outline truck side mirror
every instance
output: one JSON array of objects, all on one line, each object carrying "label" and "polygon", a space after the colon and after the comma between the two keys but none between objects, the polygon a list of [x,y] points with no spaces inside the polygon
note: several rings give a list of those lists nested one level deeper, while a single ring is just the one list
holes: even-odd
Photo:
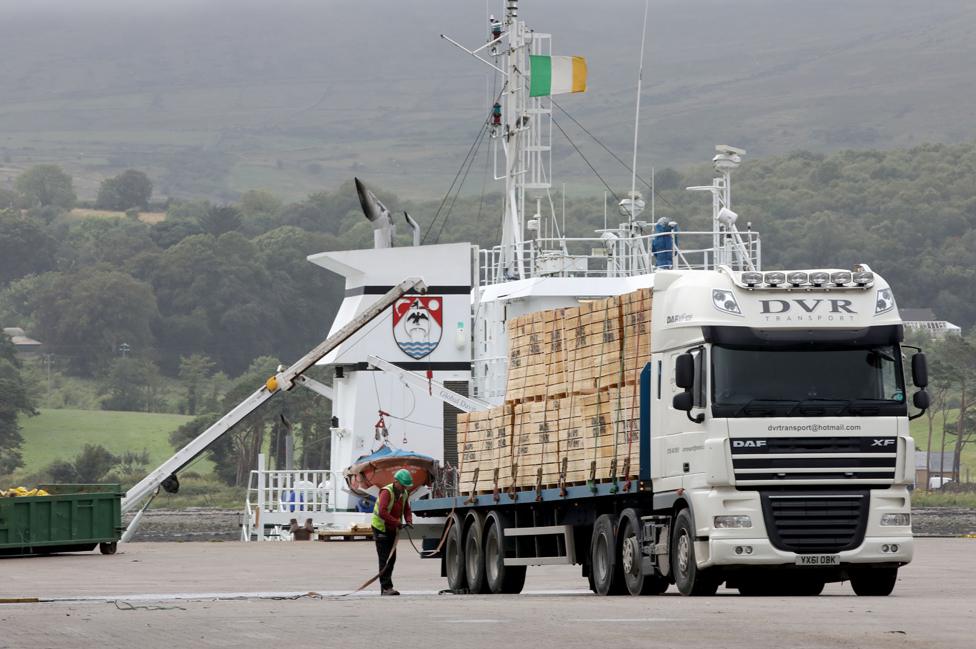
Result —
[{"label": "truck side mirror", "polygon": [[678,387],[685,390],[691,389],[694,385],[694,376],[695,372],[694,363],[694,359],[691,353],[683,353],[677,357],[675,371],[675,382]]},{"label": "truck side mirror", "polygon": [[693,395],[688,390],[674,395],[673,400],[673,407],[677,410],[688,412],[690,412],[693,407]]},{"label": "truck side mirror", "polygon": [[913,396],[913,403],[915,407],[923,411],[923,412],[929,408],[930,404],[930,399],[928,393],[923,389],[916,392]]},{"label": "truck side mirror", "polygon": [[914,385],[920,388],[925,388],[928,384],[927,362],[924,352],[918,352],[912,356],[912,376]]}]

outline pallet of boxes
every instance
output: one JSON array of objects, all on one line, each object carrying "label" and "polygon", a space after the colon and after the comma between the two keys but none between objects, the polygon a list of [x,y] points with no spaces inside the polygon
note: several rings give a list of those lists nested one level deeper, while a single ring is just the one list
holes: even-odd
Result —
[{"label": "pallet of boxes", "polygon": [[461,414],[458,418],[458,439],[461,450],[459,488],[470,495],[529,489],[563,488],[573,485],[626,481],[636,478],[639,467],[639,377],[650,357],[652,290],[643,289],[619,296],[580,303],[579,307],[542,311],[515,318],[507,323],[509,351],[508,378],[505,404],[488,410]]}]

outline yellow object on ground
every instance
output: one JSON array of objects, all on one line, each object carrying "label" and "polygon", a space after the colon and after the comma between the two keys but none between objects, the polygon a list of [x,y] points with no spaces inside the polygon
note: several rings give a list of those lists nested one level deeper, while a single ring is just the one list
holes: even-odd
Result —
[{"label": "yellow object on ground", "polygon": [[49,496],[49,493],[42,489],[33,489],[29,490],[22,486],[12,488],[5,491],[0,489],[0,497],[19,497],[42,496]]}]

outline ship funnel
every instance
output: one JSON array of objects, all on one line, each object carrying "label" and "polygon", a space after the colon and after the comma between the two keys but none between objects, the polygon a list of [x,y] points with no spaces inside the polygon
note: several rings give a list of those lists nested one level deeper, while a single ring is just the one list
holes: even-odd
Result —
[{"label": "ship funnel", "polygon": [[409,228],[411,228],[413,245],[418,247],[420,244],[420,227],[417,221],[416,221],[411,217],[405,210],[403,214]]},{"label": "ship funnel", "polygon": [[354,178],[357,191],[361,206],[366,217],[370,222],[374,230],[374,248],[392,248],[395,231],[395,226],[391,213],[386,207],[358,178]]}]

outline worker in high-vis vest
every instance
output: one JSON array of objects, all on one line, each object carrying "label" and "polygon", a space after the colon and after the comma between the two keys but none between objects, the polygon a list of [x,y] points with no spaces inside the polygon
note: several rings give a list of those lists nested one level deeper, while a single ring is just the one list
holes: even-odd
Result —
[{"label": "worker in high-vis vest", "polygon": [[372,530],[377,552],[380,575],[381,594],[385,596],[393,596],[401,594],[393,588],[392,577],[395,561],[395,546],[398,530],[401,526],[401,518],[406,527],[412,528],[412,515],[408,500],[408,489],[413,486],[412,476],[406,469],[400,469],[394,475],[394,481],[381,489],[374,506],[372,520]]}]

